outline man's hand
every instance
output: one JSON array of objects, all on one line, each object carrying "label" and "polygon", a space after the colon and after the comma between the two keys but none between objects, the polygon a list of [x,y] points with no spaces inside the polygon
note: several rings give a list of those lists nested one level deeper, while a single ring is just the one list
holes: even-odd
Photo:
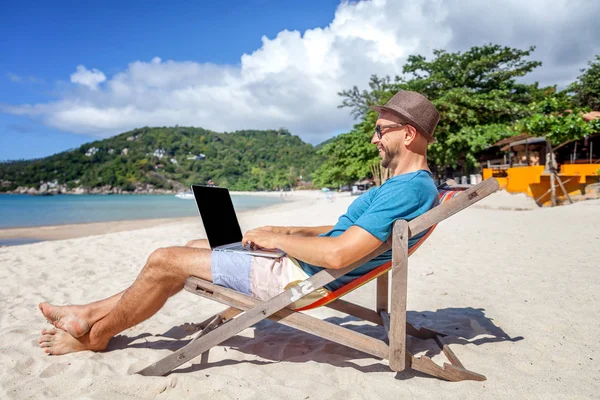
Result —
[{"label": "man's hand", "polygon": [[270,249],[274,249],[278,248],[278,240],[281,236],[285,236],[285,234],[277,233],[264,229],[265,227],[247,231],[242,240],[242,243],[244,246],[250,243],[253,248]]},{"label": "man's hand", "polygon": [[289,234],[289,229],[288,227],[280,226],[265,226],[254,229],[254,231],[262,231],[288,235]]}]

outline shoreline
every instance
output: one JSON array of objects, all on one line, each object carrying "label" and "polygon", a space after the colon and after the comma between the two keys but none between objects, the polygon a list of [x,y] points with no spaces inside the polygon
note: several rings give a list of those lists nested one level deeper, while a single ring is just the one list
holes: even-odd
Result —
[{"label": "shoreline", "polygon": [[[172,218],[159,218],[124,220],[68,224],[50,225],[27,227],[0,228],[0,247],[10,247],[49,241],[62,240],[92,236],[128,231],[132,231],[171,224],[200,222],[200,215],[195,216]],[[280,207],[315,196],[283,196],[281,203],[270,204],[244,210],[237,213],[239,218],[253,212],[270,208],[274,210]],[[248,195],[253,192],[231,192],[232,195]],[[279,195],[281,192],[270,192],[261,195],[272,196]],[[4,240],[15,244],[1,244]]]},{"label": "shoreline", "polygon": [[172,223],[183,222],[191,222],[198,217],[183,217],[181,218],[164,218],[112,221],[72,224],[50,225],[33,227],[13,228],[0,229],[0,239],[33,239],[37,242],[42,241],[60,240],[111,233],[149,228]]}]

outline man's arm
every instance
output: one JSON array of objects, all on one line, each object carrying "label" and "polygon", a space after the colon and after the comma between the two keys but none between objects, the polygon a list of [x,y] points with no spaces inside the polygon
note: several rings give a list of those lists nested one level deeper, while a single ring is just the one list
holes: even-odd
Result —
[{"label": "man's arm", "polygon": [[352,226],[339,237],[309,237],[281,234],[272,232],[255,230],[247,232],[242,241],[245,245],[249,242],[264,248],[279,248],[292,257],[317,266],[333,269],[341,269],[376,250],[383,242],[359,226]]},{"label": "man's arm", "polygon": [[288,235],[307,237],[313,237],[329,232],[334,226],[329,225],[327,226],[304,227],[298,226],[266,226],[258,228],[257,230],[261,231],[267,231],[279,234]]}]

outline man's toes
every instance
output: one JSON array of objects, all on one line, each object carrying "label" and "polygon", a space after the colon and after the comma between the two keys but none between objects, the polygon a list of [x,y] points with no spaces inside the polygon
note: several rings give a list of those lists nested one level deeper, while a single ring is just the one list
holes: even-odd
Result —
[{"label": "man's toes", "polygon": [[43,335],[53,335],[57,333],[56,329],[52,328],[50,329],[46,329],[44,328],[41,333]]},{"label": "man's toes", "polygon": [[42,302],[44,303],[39,303],[38,308],[39,306],[40,311],[45,315],[47,315],[47,311],[46,309],[49,305],[48,303]]},{"label": "man's toes", "polygon": [[38,343],[47,342],[52,341],[54,338],[54,334],[41,334],[43,335],[39,338]]},{"label": "man's toes", "polygon": [[40,343],[39,347],[42,348],[47,348],[51,347],[51,343],[49,342],[40,342]]}]

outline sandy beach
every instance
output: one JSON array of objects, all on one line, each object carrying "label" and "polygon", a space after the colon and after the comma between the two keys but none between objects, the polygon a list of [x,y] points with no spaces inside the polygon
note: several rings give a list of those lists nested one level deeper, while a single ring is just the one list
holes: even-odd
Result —
[{"label": "sandy beach", "polygon": [[[410,371],[397,374],[388,369],[387,362],[305,333],[270,322],[263,322],[211,350],[208,366],[199,366],[199,358],[166,377],[144,377],[131,374],[185,344],[193,336],[188,324],[197,323],[225,307],[185,292],[172,297],[156,316],[114,338],[104,353],[83,352],[62,356],[47,356],[36,346],[40,330],[48,326],[36,305],[43,300],[58,304],[80,304],[100,299],[124,289],[134,280],[149,254],[156,248],[177,245],[205,236],[199,219],[166,220],[152,226],[126,225],[114,231],[107,225],[81,231],[82,227],[70,226],[73,235],[39,243],[0,248],[0,366],[0,398],[173,399],[209,397],[213,399],[393,399],[401,398],[476,399],[596,399],[600,397],[600,355],[594,334],[600,330],[598,306],[600,283],[600,200],[591,200],[561,207],[540,209],[527,199],[500,192],[445,221],[409,261],[408,317],[411,322],[449,334],[447,340],[466,367],[487,376],[488,381],[451,383]],[[354,198],[337,194],[332,203],[319,193],[301,195],[294,191],[294,200],[239,214],[242,231],[264,225],[312,225],[333,224]],[[324,308],[309,313],[375,337],[384,338],[384,329]],[[444,361],[435,342],[409,339],[409,349],[416,353],[432,355],[436,362]],[[375,287],[373,282],[351,293],[346,299],[370,307],[375,305]]]}]

